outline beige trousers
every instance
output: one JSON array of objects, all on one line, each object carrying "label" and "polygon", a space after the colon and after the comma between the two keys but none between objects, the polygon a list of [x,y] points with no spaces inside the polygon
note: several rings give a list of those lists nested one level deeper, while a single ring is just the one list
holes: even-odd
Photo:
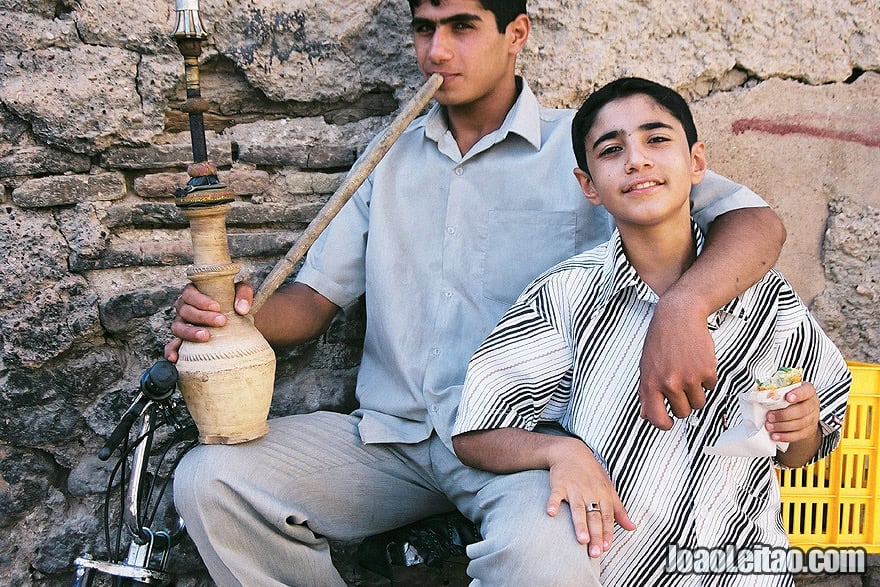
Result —
[{"label": "beige trousers", "polygon": [[320,412],[271,420],[269,434],[262,439],[235,446],[199,446],[186,456],[175,472],[174,501],[214,580],[221,586],[269,587],[275,585],[301,585],[311,587],[345,585],[331,560],[327,539],[356,540],[457,508],[479,526],[483,540],[468,547],[468,574],[474,587],[598,586],[598,562],[589,558],[585,547],[577,543],[567,508],[551,519],[544,511],[550,489],[546,470],[497,475],[465,467],[436,435],[418,444],[363,445],[358,434],[356,416]]}]

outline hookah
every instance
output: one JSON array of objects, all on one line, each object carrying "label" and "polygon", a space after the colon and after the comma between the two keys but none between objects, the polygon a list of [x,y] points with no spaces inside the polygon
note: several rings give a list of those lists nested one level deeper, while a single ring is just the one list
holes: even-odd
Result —
[{"label": "hookah", "polygon": [[177,22],[173,35],[184,60],[187,99],[182,109],[188,113],[194,162],[188,168],[189,181],[175,192],[175,202],[190,224],[194,263],[187,271],[187,276],[200,291],[217,301],[228,320],[226,326],[209,328],[210,340],[204,343],[184,341],[178,352],[179,389],[199,431],[199,440],[205,444],[236,444],[259,438],[268,432],[268,414],[274,388],[275,358],[273,350],[254,326],[252,317],[291,273],[299,260],[372,171],[413,119],[425,108],[444,81],[441,75],[433,74],[404,106],[391,123],[363,154],[342,183],[282,259],[275,266],[256,291],[251,313],[246,318],[236,314],[233,307],[235,291],[234,278],[241,268],[230,259],[225,221],[235,195],[218,180],[216,166],[208,161],[203,116],[210,106],[200,93],[198,58],[201,53],[201,44],[207,37],[199,15],[198,0],[176,0]]},{"label": "hookah", "polygon": [[252,316],[241,317],[234,311],[235,277],[241,267],[230,259],[225,220],[235,196],[218,178],[216,166],[208,160],[203,115],[209,108],[208,102],[201,96],[198,59],[202,52],[201,44],[207,37],[201,22],[197,0],[177,0],[177,23],[173,34],[184,61],[187,99],[182,108],[188,114],[194,162],[188,168],[189,182],[175,191],[175,203],[189,220],[194,263],[187,271],[187,276],[198,289],[218,302],[227,319],[226,326],[209,328],[210,341],[202,343],[184,341],[180,348],[177,365],[180,390],[199,431],[199,440],[206,444],[235,444],[259,438],[268,432],[267,420],[273,392],[276,360],[273,350],[255,327]]}]

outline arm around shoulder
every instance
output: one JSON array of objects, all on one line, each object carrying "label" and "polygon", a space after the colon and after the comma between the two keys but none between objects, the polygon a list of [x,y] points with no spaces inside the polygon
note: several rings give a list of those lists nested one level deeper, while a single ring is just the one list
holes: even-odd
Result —
[{"label": "arm around shoulder", "polygon": [[669,291],[674,296],[688,291],[689,305],[698,304],[700,313],[708,315],[744,291],[767,273],[777,261],[786,237],[786,230],[780,218],[761,197],[748,188],[707,169],[703,182],[693,186],[691,193],[692,215],[706,236],[704,250],[695,263]]},{"label": "arm around shoulder", "polygon": [[693,264],[662,296],[657,306],[645,340],[640,368],[641,377],[639,387],[643,415],[657,426],[667,429],[672,425],[662,401],[664,396],[668,399],[674,414],[679,417],[686,417],[692,408],[701,408],[705,402],[703,388],[710,389],[716,384],[716,361],[713,342],[706,327],[706,318],[762,278],[776,262],[785,238],[785,229],[777,215],[769,207],[747,207],[723,213],[713,221],[702,252]]},{"label": "arm around shoulder", "polygon": [[722,214],[713,221],[706,237],[704,250],[691,267],[668,292],[675,294],[686,291],[691,299],[697,298],[704,317],[725,304],[762,278],[776,263],[786,237],[784,226],[776,213],[768,207],[748,207],[729,211]]}]

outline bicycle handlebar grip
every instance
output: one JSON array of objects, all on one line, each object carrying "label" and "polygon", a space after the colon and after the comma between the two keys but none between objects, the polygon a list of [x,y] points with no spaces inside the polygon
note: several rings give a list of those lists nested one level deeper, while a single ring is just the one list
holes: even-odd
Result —
[{"label": "bicycle handlebar grip", "polygon": [[163,401],[168,399],[174,392],[178,379],[178,371],[174,364],[164,359],[158,361],[146,371],[143,374],[141,378],[140,389],[145,396],[154,401]]},{"label": "bicycle handlebar grip", "polygon": [[128,433],[135,419],[139,416],[149,399],[142,396],[140,400],[136,402],[125,412],[120,421],[98,453],[99,460],[105,461],[109,459],[116,447]]},{"label": "bicycle handlebar grip", "polygon": [[163,401],[168,399],[174,392],[178,378],[178,372],[174,364],[163,359],[158,361],[143,373],[140,380],[140,396],[124,414],[104,445],[98,452],[98,458],[103,461],[108,460],[113,451],[128,433],[135,420],[141,413],[149,401]]}]

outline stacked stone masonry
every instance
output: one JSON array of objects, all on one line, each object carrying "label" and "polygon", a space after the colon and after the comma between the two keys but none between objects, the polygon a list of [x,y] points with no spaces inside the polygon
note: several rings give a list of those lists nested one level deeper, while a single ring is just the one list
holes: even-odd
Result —
[{"label": "stacked stone masonry", "polygon": [[[162,355],[175,301],[192,258],[187,223],[172,201],[192,156],[185,113],[182,60],[172,39],[173,1],[0,0],[0,342],[0,584],[45,586],[69,584],[72,559],[84,552],[104,552],[100,523],[108,467],[96,453],[133,397],[141,371]],[[788,2],[590,2],[586,0],[530,0],[533,32],[519,63],[523,74],[547,106],[572,107],[590,90],[620,75],[642,75],[676,87],[691,100],[713,168],[759,192],[782,216],[790,236],[778,264],[849,359],[880,363],[880,237],[880,13],[874,1],[795,0]],[[407,2],[382,0],[323,2],[260,0],[245,3],[202,0],[202,16],[210,35],[201,59],[202,93],[211,106],[205,116],[209,155],[237,197],[227,221],[231,253],[246,275],[258,282],[283,255],[341,181],[358,154],[422,82],[412,56]],[[363,326],[363,314],[354,311],[315,343],[280,353],[273,414],[351,408]],[[185,542],[172,563],[183,573],[179,585],[209,585],[197,553]],[[367,585],[370,579],[348,567],[350,582]]]}]

